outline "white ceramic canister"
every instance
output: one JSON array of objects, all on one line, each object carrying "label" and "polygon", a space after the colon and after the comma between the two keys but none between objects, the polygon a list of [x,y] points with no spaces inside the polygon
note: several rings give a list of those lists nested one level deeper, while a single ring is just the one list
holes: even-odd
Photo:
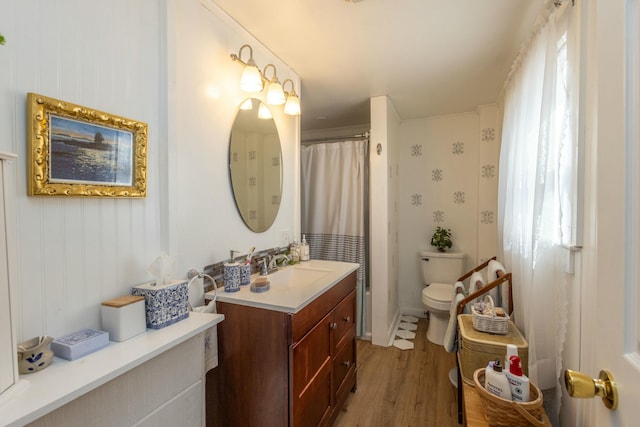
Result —
[{"label": "white ceramic canister", "polygon": [[121,342],[146,331],[145,296],[128,295],[102,302],[101,307],[101,311],[102,329],[109,333],[109,339],[112,341]]}]

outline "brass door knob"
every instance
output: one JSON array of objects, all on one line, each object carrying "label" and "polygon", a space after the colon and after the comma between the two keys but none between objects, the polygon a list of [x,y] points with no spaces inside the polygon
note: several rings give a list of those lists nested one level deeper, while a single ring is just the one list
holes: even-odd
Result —
[{"label": "brass door knob", "polygon": [[594,379],[583,373],[567,369],[565,372],[565,385],[568,393],[571,397],[580,398],[586,398],[601,397],[606,407],[612,410],[616,410],[618,403],[618,398],[616,385],[612,375],[608,370],[601,370],[598,379]]}]

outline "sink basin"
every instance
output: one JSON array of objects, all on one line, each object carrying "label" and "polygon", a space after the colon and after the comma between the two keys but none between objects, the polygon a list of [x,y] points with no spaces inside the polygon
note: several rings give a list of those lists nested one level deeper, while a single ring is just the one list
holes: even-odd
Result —
[{"label": "sink basin", "polygon": [[305,267],[303,266],[294,266],[276,272],[269,275],[268,278],[271,286],[286,287],[302,287],[311,284],[330,273],[333,270],[326,269]]}]

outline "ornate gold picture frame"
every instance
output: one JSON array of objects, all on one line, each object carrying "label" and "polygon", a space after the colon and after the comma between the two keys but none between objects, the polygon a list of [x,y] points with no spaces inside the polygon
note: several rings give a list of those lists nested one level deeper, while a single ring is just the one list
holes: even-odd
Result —
[{"label": "ornate gold picture frame", "polygon": [[138,198],[146,196],[147,146],[147,124],[32,93],[27,94],[28,113],[28,194],[32,196],[64,196]]}]

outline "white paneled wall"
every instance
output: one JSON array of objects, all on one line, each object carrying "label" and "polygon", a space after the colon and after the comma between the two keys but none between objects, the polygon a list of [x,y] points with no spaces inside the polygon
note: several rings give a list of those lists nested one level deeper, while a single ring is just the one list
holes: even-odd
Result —
[{"label": "white paneled wall", "polygon": [[[164,147],[162,126],[159,122],[160,78],[159,3],[117,0],[105,3],[73,1],[49,2],[34,1],[3,2],[0,27],[8,42],[0,48],[0,67],[3,71],[0,81],[0,148],[18,153],[19,159],[15,182],[16,188],[15,225],[17,240],[17,277],[19,296],[18,339],[24,339],[43,334],[58,336],[85,327],[99,327],[99,302],[127,292],[130,285],[147,279],[146,266],[151,255],[159,253],[161,236],[159,202],[161,189],[158,184],[160,152]],[[33,92],[145,122],[149,124],[148,194],[145,199],[131,200],[90,199],[26,196],[27,127],[26,92]]]},{"label": "white paneled wall", "polygon": [[[279,245],[279,230],[287,230],[291,236],[299,232],[298,177],[298,149],[299,119],[283,115],[280,107],[273,112],[283,145],[284,184],[281,208],[273,228],[257,235],[245,227],[236,211],[228,176],[228,140],[237,105],[246,95],[237,87],[242,67],[228,57],[246,42],[251,44],[260,67],[270,62],[276,65],[280,79],[292,78],[299,94],[299,77],[209,0],[114,0],[107,2],[25,0],[18,2],[1,1],[0,28],[8,43],[0,48],[0,151],[17,152],[18,158],[14,181],[16,197],[14,221],[17,260],[14,268],[18,291],[17,337],[20,341],[39,335],[60,336],[81,328],[99,328],[99,302],[130,292],[130,286],[153,278],[146,268],[164,250],[176,259],[174,277],[186,277],[186,271],[225,259],[231,249],[245,251],[253,244],[258,250]],[[149,123],[147,197],[143,199],[90,199],[27,196],[26,92],[32,92]]]},{"label": "white paneled wall", "polygon": [[497,106],[490,105],[480,107],[474,112],[403,121],[400,126],[399,175],[399,249],[400,309],[403,313],[420,315],[424,313],[421,297],[423,287],[417,251],[434,249],[430,244],[430,238],[437,226],[452,229],[453,250],[466,253],[466,268],[471,268],[481,260],[495,255],[497,230],[497,179],[500,136],[499,132]]}]

